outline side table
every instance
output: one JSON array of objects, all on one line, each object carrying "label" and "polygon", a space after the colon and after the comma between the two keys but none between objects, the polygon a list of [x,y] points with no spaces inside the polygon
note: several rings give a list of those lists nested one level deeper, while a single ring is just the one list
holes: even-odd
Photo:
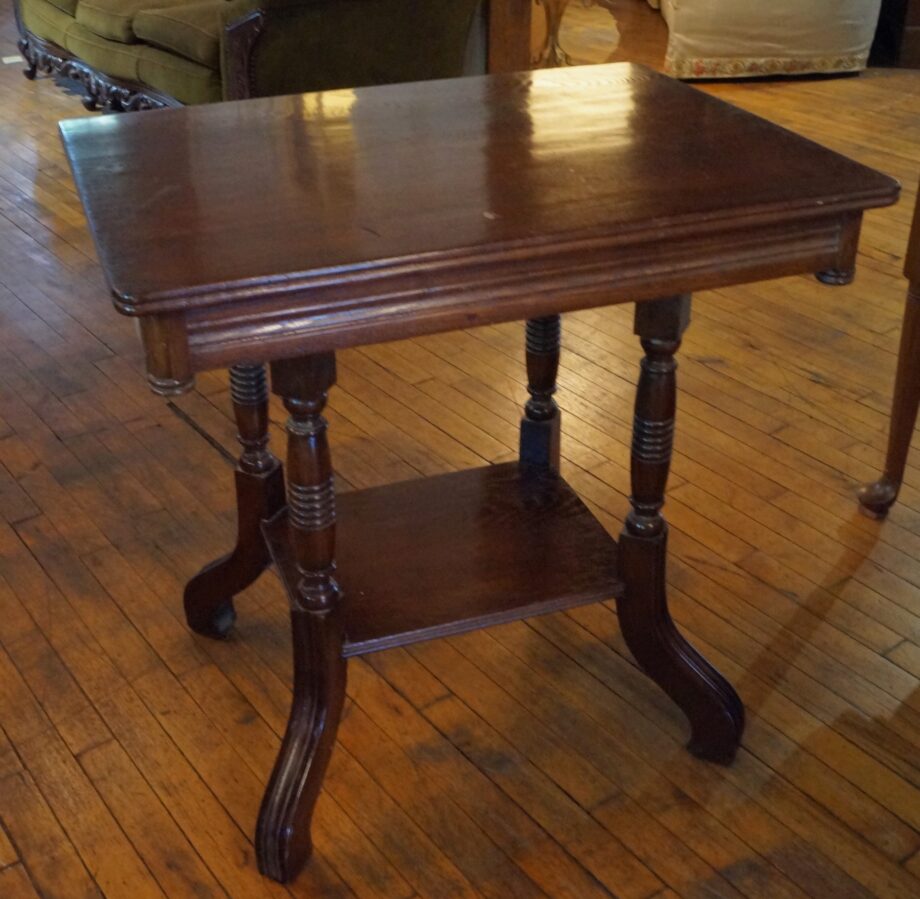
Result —
[{"label": "side table", "polygon": [[[743,705],[730,685],[677,631],[668,612],[665,582],[667,527],[661,514],[675,428],[676,354],[690,315],[690,291],[808,271],[839,284],[852,278],[862,211],[896,201],[898,183],[769,123],[642,67],[617,64],[293,96],[65,122],[60,130],[117,310],[139,319],[152,388],[166,394],[187,389],[198,371],[231,366],[231,392],[243,450],[236,473],[239,532],[235,550],[194,577],[184,593],[188,622],[198,633],[220,637],[234,622],[233,597],[274,561],[290,599],[294,660],[293,703],[288,727],[260,812],[255,844],[261,871],[283,882],[294,876],[311,851],[310,821],[343,706],[348,657],[613,597],[625,640],[641,667],[687,713],[691,752],[727,764],[736,753],[744,723]],[[349,493],[336,499],[323,408],[335,378],[335,351],[348,347],[512,320],[526,320],[525,353],[530,395],[521,424],[520,462]],[[559,474],[560,412],[553,398],[560,348],[560,314],[573,309],[635,301],[635,328],[644,349],[635,403],[630,508],[620,540],[613,541]],[[267,448],[267,364],[289,414],[286,471]]]}]

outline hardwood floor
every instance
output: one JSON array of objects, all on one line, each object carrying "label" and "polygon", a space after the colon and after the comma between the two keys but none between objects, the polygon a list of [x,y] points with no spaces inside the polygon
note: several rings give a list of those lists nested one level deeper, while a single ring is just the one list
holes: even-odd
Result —
[{"label": "hardwood floor", "polygon": [[[853,491],[881,466],[905,286],[900,271],[920,164],[920,72],[876,70],[856,78],[714,85],[705,89],[899,177],[905,188],[901,205],[866,217],[857,280],[851,287],[829,288],[803,277],[700,294],[681,353],[678,439],[666,514],[672,526],[671,605],[680,626],[737,686],[750,714],[737,764],[727,770],[698,762],[684,752],[685,725],[672,705],[639,674],[624,649],[611,605],[600,605],[352,661],[345,716],[315,820],[316,859],[297,883],[285,889],[257,875],[251,841],[259,801],[287,718],[291,664],[285,602],[274,574],[265,577],[239,600],[239,627],[226,643],[194,638],[181,619],[181,584],[233,539],[231,458],[236,452],[225,376],[201,376],[196,392],[168,403],[148,393],[133,324],[111,310],[57,137],[57,120],[85,114],[76,98],[7,64],[0,71],[0,897],[444,897],[448,896],[653,897],[917,897],[920,889],[920,439],[899,504],[883,524],[859,516]],[[523,328],[511,324],[343,353],[329,414],[335,461],[343,490],[512,458],[524,398]],[[628,307],[566,316],[560,384],[565,475],[616,534],[626,507],[631,405],[639,355]],[[15,54],[13,21],[6,6],[0,16],[0,55]],[[276,438],[284,412],[272,409]]]}]

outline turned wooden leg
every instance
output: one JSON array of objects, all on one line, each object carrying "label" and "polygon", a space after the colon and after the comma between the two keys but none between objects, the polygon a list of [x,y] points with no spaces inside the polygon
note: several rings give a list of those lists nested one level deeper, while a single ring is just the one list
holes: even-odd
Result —
[{"label": "turned wooden leg", "polygon": [[520,441],[520,459],[522,464],[530,464],[558,471],[560,458],[560,413],[553,396],[555,392],[560,350],[560,315],[553,315],[526,321],[526,360],[530,398],[525,405],[525,414],[521,422]]},{"label": "turned wooden leg", "polygon": [[269,564],[269,554],[260,527],[262,520],[270,517],[284,506],[284,482],[280,462],[268,449],[268,393],[265,366],[259,365],[235,365],[230,371],[230,388],[242,451],[235,473],[238,525],[236,546],[229,554],[212,562],[188,582],[184,594],[184,605],[188,623],[195,632],[210,636],[225,636],[235,621],[233,596],[251,584]]},{"label": "turned wooden leg", "polygon": [[864,510],[874,517],[883,517],[896,500],[902,481],[920,402],[920,284],[910,283],[903,320],[889,433],[886,461],[882,477],[874,483],[865,486],[859,491],[858,498]]},{"label": "turned wooden leg", "polygon": [[290,547],[300,579],[290,596],[294,662],[294,697],[285,737],[261,807],[256,836],[256,846],[260,872],[284,883],[295,877],[311,853],[310,821],[335,738],[345,696],[346,666],[342,654],[343,635],[339,586],[334,578],[335,498],[326,422],[321,415],[329,389],[335,381],[335,358],[333,353],[272,363],[272,390],[282,395],[289,413],[287,470]]},{"label": "turned wooden leg", "polygon": [[690,296],[682,295],[636,304],[635,330],[645,351],[637,390],[631,459],[632,507],[619,543],[620,565],[625,584],[625,596],[616,603],[623,637],[640,666],[682,709],[691,723],[690,751],[702,758],[727,764],[734,758],[744,725],[743,705],[732,687],[698,651],[678,632],[668,610],[666,588],[667,526],[661,514],[672,449],[676,402],[676,352],[689,319]]}]

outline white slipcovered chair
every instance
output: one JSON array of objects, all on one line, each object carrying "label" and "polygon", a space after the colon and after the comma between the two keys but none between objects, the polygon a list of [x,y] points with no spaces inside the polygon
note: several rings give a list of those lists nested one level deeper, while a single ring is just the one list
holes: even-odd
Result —
[{"label": "white slipcovered chair", "polygon": [[665,63],[665,72],[680,78],[714,78],[858,71],[865,67],[878,20],[881,0],[693,0],[647,0],[653,8],[660,8],[669,28],[669,40]]}]

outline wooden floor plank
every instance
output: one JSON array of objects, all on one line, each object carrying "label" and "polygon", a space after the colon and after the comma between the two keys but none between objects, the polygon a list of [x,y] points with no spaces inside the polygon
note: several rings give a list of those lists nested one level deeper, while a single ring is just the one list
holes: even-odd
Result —
[{"label": "wooden floor plank", "polygon": [[[533,628],[519,627],[503,628],[491,645],[476,653],[477,664],[525,667],[554,704],[545,710],[557,719],[556,727],[581,728],[580,749],[600,765],[611,765],[603,760],[615,733],[627,752],[650,761],[643,775],[655,789],[665,810],[677,803],[703,806],[745,842],[759,844],[764,860],[785,872],[791,881],[810,894],[819,883],[841,895],[865,895],[852,880],[812,847],[807,851],[782,824],[756,803],[745,802],[740,794],[731,788],[721,772],[710,768],[695,770],[692,777],[688,769],[697,767],[683,756],[679,747],[685,726],[677,715],[667,715],[671,723],[668,736],[636,712],[636,706],[625,702],[592,678],[601,670],[587,671],[584,666],[595,657],[579,646],[576,662],[541,639],[535,641]],[[707,852],[704,833],[694,831],[683,838],[694,840],[697,852]],[[658,703],[658,697],[646,698],[647,688],[640,683],[642,703]],[[567,705],[563,716],[555,709],[555,702]],[[725,877],[735,873],[731,866],[721,872]],[[618,675],[623,678],[628,673],[618,669]],[[464,646],[464,652],[470,654],[472,647]],[[614,658],[608,654],[604,657],[608,663]],[[554,673],[547,679],[549,667]]]},{"label": "wooden floor plank", "polygon": [[[606,852],[617,852],[616,840],[629,847],[660,879],[686,889],[693,884],[709,881],[708,888],[720,895],[733,895],[724,881],[724,889],[717,888],[718,878],[702,859],[695,856],[638,804],[627,798],[617,780],[575,754],[507,693],[444,641],[413,647],[411,656],[397,652],[374,658],[373,663],[447,738],[459,743],[466,755],[481,759],[477,764],[501,786],[503,779],[528,776],[528,765],[532,765],[541,773],[527,777],[531,781],[546,777],[598,822],[615,838]],[[467,718],[476,712],[483,722],[475,727],[487,740],[473,740],[467,730],[445,734],[445,707],[456,715],[463,705],[468,707]],[[648,877],[627,862],[610,873],[619,878],[632,878],[613,890],[644,889]],[[488,747],[489,728],[501,734],[515,750],[512,759]]]},{"label": "wooden floor plank", "polygon": [[190,844],[168,810],[158,798],[119,744],[111,740],[84,751],[79,758],[80,764],[167,896],[194,895],[209,899],[227,895]]},{"label": "wooden floor plank", "polygon": [[9,899],[40,899],[39,895],[36,890],[22,864],[15,864],[0,870],[0,894]]},{"label": "wooden floor plank", "polygon": [[18,846],[23,858],[27,859],[30,877],[40,895],[49,895],[63,899],[87,899],[104,895],[93,880],[27,771],[7,776],[0,783],[0,795],[3,801],[2,816],[4,826]]}]

